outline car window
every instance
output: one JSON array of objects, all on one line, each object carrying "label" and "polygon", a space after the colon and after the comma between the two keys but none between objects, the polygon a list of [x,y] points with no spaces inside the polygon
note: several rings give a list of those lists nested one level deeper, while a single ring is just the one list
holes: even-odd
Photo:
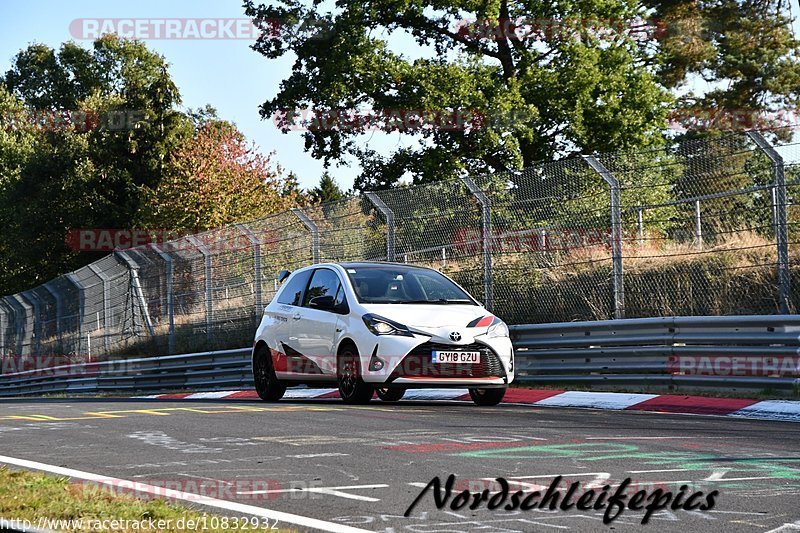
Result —
[{"label": "car window", "polygon": [[282,289],[277,301],[281,304],[299,306],[312,271],[303,271],[291,277]]},{"label": "car window", "polygon": [[328,295],[336,297],[337,293],[341,284],[339,278],[335,272],[329,269],[323,268],[315,270],[308,288],[303,299],[303,306],[308,307],[311,300],[316,297]]},{"label": "car window", "polygon": [[399,303],[476,304],[472,298],[448,278],[433,270],[400,265],[348,266],[347,272],[359,301],[363,303]]}]

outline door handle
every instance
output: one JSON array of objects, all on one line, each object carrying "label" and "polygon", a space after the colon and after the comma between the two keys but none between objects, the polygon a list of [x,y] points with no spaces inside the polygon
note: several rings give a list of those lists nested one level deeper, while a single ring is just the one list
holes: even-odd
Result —
[{"label": "door handle", "polygon": [[295,320],[297,320],[301,319],[301,317],[300,313],[297,313],[291,317]]}]

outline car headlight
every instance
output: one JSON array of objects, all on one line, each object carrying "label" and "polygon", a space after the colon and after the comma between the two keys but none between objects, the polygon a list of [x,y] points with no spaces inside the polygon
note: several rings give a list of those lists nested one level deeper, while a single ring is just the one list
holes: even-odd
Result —
[{"label": "car headlight", "polygon": [[509,337],[509,330],[507,325],[503,321],[496,317],[492,325],[488,329],[486,335],[489,338]]},{"label": "car headlight", "polygon": [[407,326],[401,324],[381,316],[373,314],[365,314],[362,318],[366,326],[373,334],[381,336],[384,335],[396,335],[413,337],[413,335],[410,331]]}]

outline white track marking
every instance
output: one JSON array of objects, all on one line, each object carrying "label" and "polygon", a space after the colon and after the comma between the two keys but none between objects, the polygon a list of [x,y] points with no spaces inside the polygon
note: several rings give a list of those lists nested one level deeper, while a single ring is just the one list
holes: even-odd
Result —
[{"label": "white track marking", "polygon": [[579,407],[621,410],[658,396],[651,394],[632,394],[597,392],[569,391],[542,400],[535,403],[538,406],[569,407]]},{"label": "white track marking", "polygon": [[312,518],[230,501],[206,497],[199,495],[145,484],[48,464],[0,455],[0,462],[21,467],[93,482],[115,488],[125,487],[140,492],[153,494],[160,497],[187,501],[195,504],[222,509],[233,512],[256,516],[296,525],[324,531],[347,533],[365,533],[369,531],[337,523],[329,522]]},{"label": "white track marking", "polygon": [[217,392],[207,392],[193,393],[183,399],[221,399],[232,394],[230,391],[221,391]]},{"label": "white track marking", "polygon": [[390,486],[386,484],[372,484],[370,485],[358,485],[330,487],[297,487],[286,489],[272,489],[238,492],[237,494],[244,495],[273,494],[299,492],[308,492],[333,496],[362,501],[373,502],[377,502],[381,499],[342,492],[345,490],[363,489],[386,488]]},{"label": "white track marking", "polygon": [[768,531],[765,533],[785,533],[791,531],[800,531],[800,520],[790,523],[786,523],[779,527]]}]

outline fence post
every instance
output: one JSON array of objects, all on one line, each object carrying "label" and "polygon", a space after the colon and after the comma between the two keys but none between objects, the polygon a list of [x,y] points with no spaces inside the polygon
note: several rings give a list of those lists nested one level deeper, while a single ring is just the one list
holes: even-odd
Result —
[{"label": "fence post", "polygon": [[701,207],[700,200],[695,200],[695,237],[698,248],[702,249],[703,245],[702,225],[701,218]]},{"label": "fence post", "polygon": [[[131,277],[132,288],[134,292],[134,297],[138,300],[148,331],[151,336],[155,336],[154,329],[146,300],[144,296],[140,281],[138,274],[139,266],[128,254],[123,251],[115,251],[114,254],[126,264],[129,269]],[[135,321],[135,310],[133,316],[135,332],[137,335],[138,332]]]},{"label": "fence post", "polygon": [[601,162],[591,155],[584,155],[583,158],[591,168],[601,176],[610,187],[612,258],[614,300],[615,318],[622,319],[625,315],[622,245],[621,204],[621,194],[619,182],[616,178]]},{"label": "fence post", "polygon": [[40,299],[32,290],[21,292],[20,296],[26,299],[31,305],[31,311],[33,336],[32,353],[35,355],[41,355],[42,351],[41,346],[41,339],[43,330],[42,317],[42,307]]},{"label": "fence post", "polygon": [[165,275],[166,277],[166,293],[168,321],[168,353],[173,355],[175,346],[174,306],[174,291],[173,268],[173,264],[171,256],[159,248],[157,244],[152,243],[148,245],[155,251],[156,251],[165,263],[166,269]]},{"label": "fence post", "polygon": [[311,233],[312,241],[312,261],[315,265],[320,262],[319,249],[319,233],[317,225],[303,212],[298,208],[291,208],[291,212],[297,216],[300,220]]},{"label": "fence post", "polygon": [[387,257],[387,261],[394,262],[395,260],[395,230],[394,213],[375,192],[366,192],[365,195],[368,200],[382,213],[386,220]]},{"label": "fence post", "polygon": [[787,203],[783,158],[759,132],[749,131],[747,135],[771,161],[773,174],[773,193],[772,198],[778,262],[777,269],[779,307],[782,314],[789,314],[790,281],[788,249],[788,231],[786,207]]},{"label": "fence post", "polygon": [[254,294],[255,302],[256,320],[258,320],[263,309],[262,298],[262,277],[261,254],[260,242],[247,227],[241,224],[235,224],[235,226],[249,241],[253,247],[254,269],[254,279],[255,287]]},{"label": "fence post", "polygon": [[638,234],[637,232],[638,240],[638,244],[641,249],[644,244],[643,218],[642,210],[640,207],[637,211],[637,216]]},{"label": "fence post", "polygon": [[65,275],[65,278],[78,290],[78,304],[77,331],[77,342],[75,346],[75,351],[76,355],[80,355],[82,353],[81,349],[83,341],[83,323],[85,315],[85,295],[83,286],[75,276],[74,272],[70,272]]},{"label": "fence post", "polygon": [[[8,318],[7,311],[4,306],[2,300],[0,300],[0,363],[7,354],[6,339],[6,330],[8,323]],[[0,374],[2,374],[2,368],[0,368]]]},{"label": "fence post", "polygon": [[470,177],[461,175],[461,179],[470,192],[478,201],[481,206],[482,216],[482,239],[483,251],[484,303],[487,310],[492,311],[493,305],[493,285],[492,262],[492,242],[491,219],[491,204],[489,199]]},{"label": "fence post", "polygon": [[58,290],[52,287],[53,280],[51,280],[42,285],[48,293],[53,297],[56,303],[56,316],[55,320],[56,326],[56,335],[59,343],[63,351],[62,332],[63,306],[62,299]]},{"label": "fence post", "polygon": [[187,239],[200,251],[204,258],[205,295],[206,317],[207,339],[209,349],[211,349],[211,345],[213,337],[212,329],[213,325],[213,292],[212,265],[211,254],[206,245],[199,240],[195,235],[188,235]]},{"label": "fence post", "polygon": [[94,263],[89,263],[88,268],[101,280],[103,287],[103,336],[104,340],[103,343],[104,349],[108,352],[110,348],[110,341],[109,337],[110,333],[110,281],[103,271],[97,267]]}]

